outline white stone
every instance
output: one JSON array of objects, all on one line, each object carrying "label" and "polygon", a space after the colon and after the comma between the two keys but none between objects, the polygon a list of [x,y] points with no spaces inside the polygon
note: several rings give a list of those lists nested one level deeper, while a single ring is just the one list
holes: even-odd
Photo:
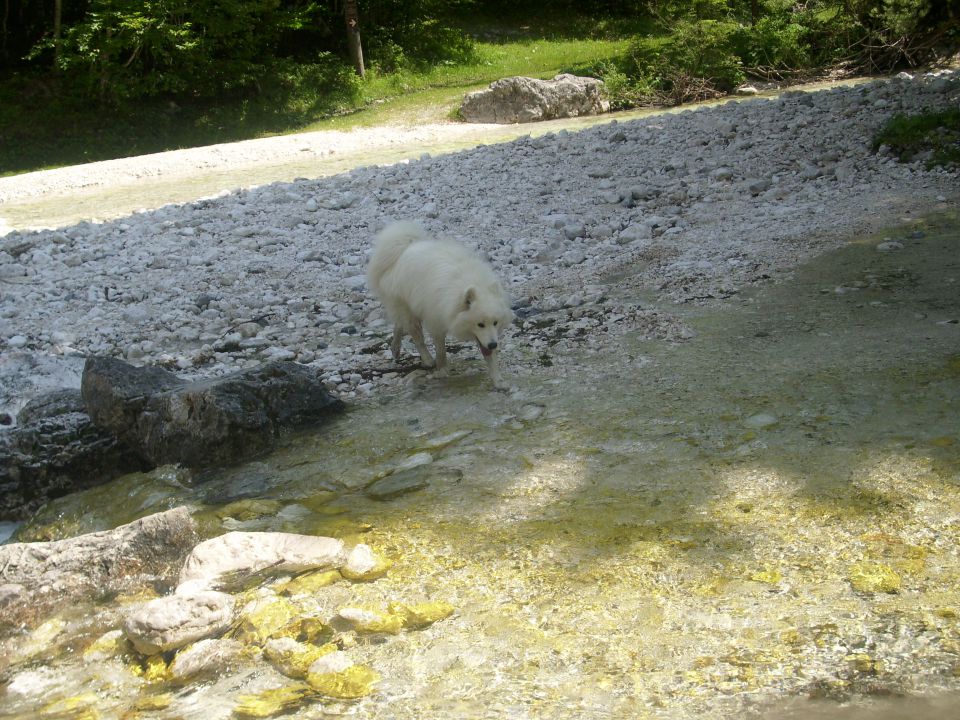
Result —
[{"label": "white stone", "polygon": [[343,542],[333,538],[276,532],[237,532],[228,533],[198,544],[187,558],[179,577],[179,583],[191,582],[214,588],[225,576],[248,575],[268,568],[277,573],[290,572],[294,573],[314,569],[337,568],[344,562],[345,553]]},{"label": "white stone", "polygon": [[197,592],[182,593],[155,599],[139,606],[128,615],[123,625],[125,635],[138,651],[146,655],[151,655],[179,648],[195,641],[215,635],[229,627],[233,621],[235,605],[233,597],[227,594],[210,590],[202,590]]},{"label": "white stone", "polygon": [[308,672],[312,674],[322,674],[343,672],[351,667],[355,664],[344,651],[334,651],[319,658],[311,665]]}]

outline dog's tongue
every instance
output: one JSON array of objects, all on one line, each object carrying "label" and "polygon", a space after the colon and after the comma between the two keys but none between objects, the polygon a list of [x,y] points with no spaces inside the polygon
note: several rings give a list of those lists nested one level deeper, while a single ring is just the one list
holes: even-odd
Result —
[{"label": "dog's tongue", "polygon": [[483,357],[486,358],[491,356],[493,351],[489,349],[482,344],[478,342],[479,348]]}]

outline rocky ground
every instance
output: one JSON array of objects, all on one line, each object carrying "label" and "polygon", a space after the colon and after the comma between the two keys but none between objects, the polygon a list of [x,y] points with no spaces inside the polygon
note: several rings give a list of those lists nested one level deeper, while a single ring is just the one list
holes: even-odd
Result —
[{"label": "rocky ground", "polygon": [[[417,219],[431,231],[462,241],[487,256],[513,295],[518,321],[503,357],[507,376],[537,362],[542,351],[557,344],[595,342],[632,330],[673,341],[690,332],[669,311],[670,305],[734,296],[744,286],[775,277],[853,233],[882,226],[903,215],[952,207],[958,199],[957,173],[899,161],[870,147],[873,134],[894,114],[957,106],[960,76],[946,72],[896,78],[811,93],[790,91],[773,100],[756,99],[573,132],[564,131],[386,167],[364,167],[333,177],[276,184],[132,215],[114,221],[33,232],[11,232],[0,239],[0,408],[8,425],[27,398],[52,387],[77,386],[84,355],[109,355],[173,368],[188,376],[219,375],[272,359],[291,359],[317,367],[330,387],[354,401],[371,396],[378,386],[400,382],[413,364],[393,368],[384,339],[389,329],[379,305],[365,290],[364,269],[374,234],[392,219]],[[471,347],[453,356],[453,372],[483,373]],[[650,305],[617,298],[616,282],[646,294]]]}]

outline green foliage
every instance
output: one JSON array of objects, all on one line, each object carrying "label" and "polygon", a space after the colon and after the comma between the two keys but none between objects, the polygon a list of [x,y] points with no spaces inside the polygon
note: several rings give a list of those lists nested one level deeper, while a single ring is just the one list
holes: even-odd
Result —
[{"label": "green foliage", "polygon": [[921,159],[925,160],[928,166],[960,166],[960,110],[955,110],[909,116],[899,114],[892,118],[878,133],[873,141],[873,150],[877,151],[882,146],[887,146],[902,161]]},{"label": "green foliage", "polygon": [[809,67],[812,62],[811,36],[814,32],[810,25],[804,23],[805,18],[798,13],[766,16],[760,18],[754,25],[741,26],[733,36],[733,45],[744,66],[773,72]]},{"label": "green foliage", "polygon": [[642,104],[687,102],[725,93],[750,76],[765,79],[809,77],[839,66],[850,72],[888,72],[903,64],[918,65],[955,52],[960,41],[959,2],[952,0],[953,12],[930,0],[814,0],[798,5],[788,0],[649,0],[652,11],[659,20],[665,33],[657,38],[646,34],[636,36],[628,52],[615,62],[591,69],[593,74],[605,80],[614,108]]},{"label": "green foliage", "polygon": [[669,35],[655,42],[643,37],[636,38],[620,62],[597,68],[597,75],[605,81],[612,105],[616,107],[626,107],[647,102],[676,104],[715,97],[731,90],[744,79],[741,60],[735,52],[735,39],[740,26],[734,22],[716,20],[681,20],[674,25]]}]

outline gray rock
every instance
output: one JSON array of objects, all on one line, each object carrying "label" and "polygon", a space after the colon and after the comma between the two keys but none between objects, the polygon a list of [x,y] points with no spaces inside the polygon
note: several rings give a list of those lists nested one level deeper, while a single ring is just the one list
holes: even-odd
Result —
[{"label": "gray rock", "polygon": [[215,636],[228,628],[234,620],[235,608],[234,598],[228,594],[210,590],[202,590],[158,598],[141,605],[128,615],[123,625],[123,632],[139,653],[152,655],[177,649],[196,641]]},{"label": "gray rock", "polygon": [[177,572],[184,559],[197,542],[196,526],[186,507],[179,508],[148,516],[114,529],[51,542],[9,544],[0,546],[0,567],[4,568],[4,581],[10,585],[4,595],[3,623],[29,622],[74,600],[97,594],[123,591],[148,583],[167,580]]},{"label": "gray rock", "polygon": [[49,392],[28,401],[20,410],[17,416],[18,424],[25,425],[47,418],[73,412],[85,413],[86,409],[79,389],[63,389]]},{"label": "gray rock", "polygon": [[609,109],[609,103],[602,98],[602,81],[562,73],[551,80],[541,80],[525,77],[510,77],[495,81],[488,89],[469,93],[464,99],[460,109],[461,115],[467,122],[504,124],[532,122],[567,117],[601,114]]},{"label": "gray rock", "polygon": [[265,571],[280,573],[295,573],[313,569],[327,569],[341,567],[346,557],[343,542],[332,538],[275,532],[230,532],[198,544],[186,559],[179,577],[180,587],[205,588],[226,586]]}]

